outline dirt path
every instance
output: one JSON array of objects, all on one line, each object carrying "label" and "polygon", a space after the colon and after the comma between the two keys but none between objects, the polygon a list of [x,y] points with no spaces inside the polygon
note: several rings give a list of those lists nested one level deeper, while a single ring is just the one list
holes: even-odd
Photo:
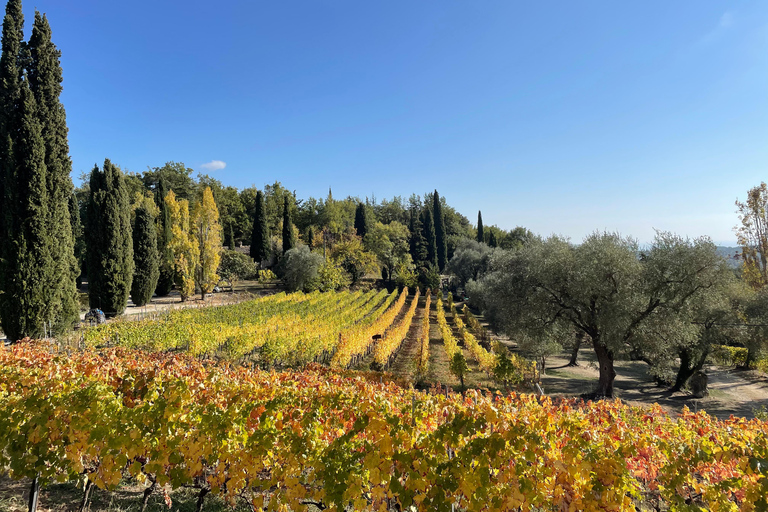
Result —
[{"label": "dirt path", "polygon": [[[635,361],[616,361],[615,366],[617,376],[614,384],[617,397],[631,405],[648,405],[657,403],[670,412],[680,412],[684,406],[694,410],[705,410],[711,415],[726,419],[730,414],[750,418],[754,416],[754,410],[764,406],[768,409],[768,379],[755,372],[746,372],[710,365],[705,368],[709,378],[709,396],[698,400],[686,391],[671,393],[664,387],[657,386],[649,372],[646,363]],[[548,369],[542,379],[545,394],[561,396],[576,396],[593,391],[599,375],[594,354],[588,350],[584,350],[579,354],[579,367],[566,367],[569,355],[563,354],[558,357],[552,357],[547,360]]]},{"label": "dirt path", "polygon": [[411,382],[414,380],[420,352],[421,341],[420,338],[422,320],[425,312],[424,308],[426,300],[426,298],[422,296],[413,317],[412,322],[405,340],[396,354],[396,357],[392,365],[386,370],[397,375],[401,375]]}]

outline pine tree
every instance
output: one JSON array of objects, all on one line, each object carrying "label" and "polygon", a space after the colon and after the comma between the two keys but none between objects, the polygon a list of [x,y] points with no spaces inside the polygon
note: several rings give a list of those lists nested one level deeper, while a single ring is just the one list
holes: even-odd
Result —
[{"label": "pine tree", "polygon": [[197,243],[199,256],[195,276],[196,285],[201,291],[203,301],[206,294],[211,292],[220,279],[216,272],[218,268],[221,256],[222,240],[221,234],[222,230],[219,218],[219,213],[210,187],[206,187],[200,203],[195,205],[192,220],[193,237]]},{"label": "pine tree", "polygon": [[432,211],[427,207],[425,207],[422,214],[422,223],[423,227],[422,231],[427,250],[427,256],[426,261],[433,267],[437,265],[437,255],[436,236],[434,222],[433,224]]},{"label": "pine tree", "polygon": [[60,64],[61,53],[52,42],[50,26],[46,17],[36,11],[32,34],[28,45],[29,57],[29,82],[37,104],[37,112],[45,147],[45,163],[47,171],[48,205],[48,235],[51,245],[50,254],[53,261],[53,270],[55,277],[49,285],[49,292],[53,318],[56,323],[55,331],[60,332],[74,323],[79,317],[79,302],[77,298],[76,279],[79,274],[79,266],[74,250],[75,242],[72,229],[69,201],[73,193],[73,185],[70,175],[72,168],[67,137],[68,133],[65,110],[60,101],[62,89],[62,70]]},{"label": "pine tree", "polygon": [[122,172],[106,158],[102,172],[96,165],[91,173],[86,230],[89,301],[91,308],[100,308],[108,316],[120,315],[124,312],[133,280],[133,251],[132,232],[130,222],[130,207],[128,195]]},{"label": "pine tree", "polygon": [[255,202],[255,210],[250,250],[250,255],[257,264],[261,265],[261,263],[269,258],[270,247],[269,232],[267,222],[267,215],[263,192],[257,191]]},{"label": "pine tree", "polygon": [[293,224],[291,218],[291,214],[289,197],[287,195],[284,200],[283,217],[282,239],[283,245],[283,254],[296,246],[295,235],[293,229]]},{"label": "pine tree", "polygon": [[142,306],[150,302],[159,278],[159,264],[160,260],[157,248],[157,230],[154,216],[144,205],[136,209],[133,233],[133,246],[134,268],[135,268],[131,290],[131,297],[135,306]]},{"label": "pine tree", "polygon": [[197,268],[199,257],[199,247],[190,235],[190,227],[189,204],[186,199],[176,200],[175,195],[171,189],[164,200],[170,212],[172,231],[169,247],[174,263],[174,274],[182,302],[186,301],[195,292],[195,272]]},{"label": "pine tree", "polygon": [[444,270],[447,260],[447,239],[444,219],[440,197],[436,189],[433,196],[433,217],[434,225],[438,267],[441,272]]},{"label": "pine tree", "polygon": [[366,213],[366,206],[362,203],[358,203],[355,213],[355,217],[354,226],[359,237],[364,238],[368,231],[368,221]]},{"label": "pine tree", "polygon": [[159,259],[159,276],[155,291],[158,297],[162,297],[167,296],[173,287],[175,277],[173,255],[170,246],[172,235],[172,229],[171,214],[165,199],[168,192],[167,186],[165,180],[160,179],[156,193],[156,203],[160,212],[158,220],[158,240],[157,244]]},{"label": "pine tree", "polygon": [[481,211],[478,211],[477,232],[477,241],[481,243],[484,243],[485,239],[484,238],[484,231],[482,219]]},{"label": "pine tree", "polygon": [[489,237],[489,241],[488,243],[489,247],[495,248],[498,245],[496,236],[494,232],[495,231],[491,231]]}]

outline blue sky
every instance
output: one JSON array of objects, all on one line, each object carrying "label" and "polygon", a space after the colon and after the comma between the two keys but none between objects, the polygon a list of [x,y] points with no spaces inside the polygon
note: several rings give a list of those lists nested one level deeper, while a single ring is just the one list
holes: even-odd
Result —
[{"label": "blue sky", "polygon": [[74,178],[106,158],[135,173],[173,159],[240,188],[279,181],[301,196],[323,197],[331,186],[336,197],[348,195],[386,197],[436,189],[474,222],[479,208],[485,223],[508,229],[520,224],[542,234],[561,233],[577,241],[595,229],[615,230],[647,242],[656,227],[690,236],[709,235],[718,243],[735,244],[732,228],[737,223],[734,201],[768,176],[768,3],[755,1],[556,2],[482,1],[342,1],[222,2],[142,0],[126,2],[40,0],[24,3],[28,32],[35,7],[49,15],[54,41],[61,49]]}]

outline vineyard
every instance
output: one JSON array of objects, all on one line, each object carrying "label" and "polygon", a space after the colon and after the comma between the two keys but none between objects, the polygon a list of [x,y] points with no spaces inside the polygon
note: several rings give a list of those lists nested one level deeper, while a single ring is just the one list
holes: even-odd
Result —
[{"label": "vineyard", "polygon": [[404,510],[413,505],[420,510],[502,511],[515,510],[634,510],[640,507],[679,510],[766,510],[768,491],[768,423],[735,417],[725,421],[687,412],[674,419],[657,408],[632,408],[616,402],[555,401],[530,395],[469,392],[464,395],[414,391],[381,379],[380,375],[333,370],[317,366],[300,371],[267,372],[197,359],[185,354],[153,353],[117,348],[57,354],[29,342],[0,350],[0,465],[10,469],[12,478],[37,478],[43,483],[86,478],[101,488],[113,489],[129,476],[160,492],[185,486],[199,489],[201,503],[207,493],[218,494],[230,502],[246,499],[258,510],[306,510],[308,505],[331,510]]},{"label": "vineyard", "polygon": [[[229,360],[244,362],[258,362],[263,366],[300,366],[309,362],[325,363],[338,368],[346,368],[373,349],[372,337],[386,332],[393,324],[409,295],[406,288],[398,295],[396,291],[389,294],[385,291],[295,294],[282,293],[229,306],[173,311],[161,318],[116,322],[87,329],[82,337],[85,345],[90,347],[117,345],[128,348],[137,348],[160,351],[183,350],[194,356],[217,355]],[[412,310],[417,306],[418,294],[413,300]],[[395,337],[394,333],[387,337],[388,343]],[[383,357],[389,357],[396,347]]]}]

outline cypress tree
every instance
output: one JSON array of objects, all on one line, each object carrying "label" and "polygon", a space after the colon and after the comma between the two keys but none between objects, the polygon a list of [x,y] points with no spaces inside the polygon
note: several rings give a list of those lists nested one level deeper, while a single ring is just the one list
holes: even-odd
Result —
[{"label": "cypress tree", "polygon": [[437,252],[435,226],[433,222],[432,213],[430,209],[426,207],[423,212],[423,217],[422,221],[423,229],[423,235],[427,250],[427,256],[426,261],[433,267],[437,265]]},{"label": "cypress tree", "polygon": [[495,248],[498,245],[497,240],[495,233],[491,230],[489,237],[489,241],[488,243],[489,247]]},{"label": "cypress tree", "polygon": [[159,278],[159,264],[160,260],[157,248],[157,231],[154,216],[145,206],[141,206],[135,210],[135,219],[133,233],[133,244],[134,272],[131,290],[131,298],[136,306],[142,306],[149,303],[154,292]]},{"label": "cypress tree", "polygon": [[74,252],[78,265],[79,272],[77,280],[80,280],[82,276],[85,256],[85,245],[83,228],[80,213],[80,208],[76,196],[73,192],[70,196],[69,204],[69,208],[72,230],[72,234],[74,241]]},{"label": "cypress tree", "polygon": [[235,237],[232,223],[230,223],[228,229],[228,244],[227,244],[230,250],[235,250]]},{"label": "cypress tree", "polygon": [[477,232],[477,241],[481,243],[485,242],[484,235],[484,231],[482,219],[481,211],[478,211]]},{"label": "cypress tree", "polygon": [[256,263],[260,265],[263,261],[269,259],[269,254],[270,244],[265,201],[264,196],[262,191],[257,191],[255,202],[255,210],[251,240],[250,251],[250,255]]},{"label": "cypress tree", "polygon": [[156,287],[154,292],[160,297],[167,296],[173,288],[174,278],[173,254],[169,246],[172,236],[172,227],[170,210],[165,200],[168,191],[166,181],[161,179],[156,192],[156,203],[159,209],[157,245],[159,260],[159,275]]},{"label": "cypress tree", "polygon": [[103,172],[96,165],[91,174],[86,235],[89,287],[89,301],[91,308],[101,308],[108,317],[122,314],[126,307],[133,276],[133,246],[131,233],[129,200],[122,172],[106,158]]},{"label": "cypress tree", "polygon": [[58,332],[72,325],[79,317],[79,302],[77,298],[76,279],[79,274],[79,266],[75,253],[69,201],[73,193],[73,185],[70,175],[72,168],[67,137],[68,133],[65,110],[59,99],[62,89],[62,70],[60,64],[61,53],[52,42],[50,26],[46,17],[36,12],[31,37],[28,45],[29,55],[29,82],[37,104],[37,113],[45,146],[46,184],[48,191],[48,236],[51,246],[50,252],[55,278],[48,284],[53,318]]},{"label": "cypress tree", "polygon": [[441,272],[444,270],[447,260],[447,237],[446,235],[444,219],[440,197],[436,189],[433,196],[433,216],[438,267]]},{"label": "cypress tree", "polygon": [[14,244],[17,240],[19,232],[20,194],[13,145],[18,136],[21,89],[21,68],[19,63],[23,34],[23,16],[20,0],[11,0],[7,3],[2,30],[2,53],[0,57],[0,203],[0,265],[0,320],[3,324],[6,336],[13,339],[17,335],[10,332],[14,327],[13,321],[19,308],[9,294],[9,289],[13,289],[19,247]]},{"label": "cypress tree", "polygon": [[314,243],[315,233],[314,228],[311,224],[308,228],[307,233],[307,244],[311,250],[314,248]]},{"label": "cypress tree", "polygon": [[49,213],[48,208],[47,174],[45,164],[45,147],[37,114],[36,104],[27,80],[22,80],[19,100],[20,112],[18,137],[13,145],[13,182],[6,182],[5,192],[9,201],[5,206],[12,219],[8,224],[9,237],[1,244],[10,248],[3,262],[2,272],[5,277],[3,292],[0,296],[0,318],[6,337],[16,340],[25,336],[40,337],[47,328],[42,325],[52,321],[55,308],[48,289],[56,278],[50,252],[51,244],[47,233]]},{"label": "cypress tree", "polygon": [[427,245],[423,233],[423,224],[418,213],[417,208],[410,208],[409,231],[410,231],[409,242],[409,252],[414,262],[417,263],[422,262],[428,258]]},{"label": "cypress tree", "polygon": [[282,240],[283,244],[283,254],[296,246],[295,236],[293,230],[293,224],[291,219],[290,204],[289,197],[286,195],[284,199],[283,218]]},{"label": "cypress tree", "polygon": [[363,203],[358,203],[356,208],[354,226],[356,230],[358,236],[362,238],[367,234],[368,230],[368,223],[365,206]]}]

